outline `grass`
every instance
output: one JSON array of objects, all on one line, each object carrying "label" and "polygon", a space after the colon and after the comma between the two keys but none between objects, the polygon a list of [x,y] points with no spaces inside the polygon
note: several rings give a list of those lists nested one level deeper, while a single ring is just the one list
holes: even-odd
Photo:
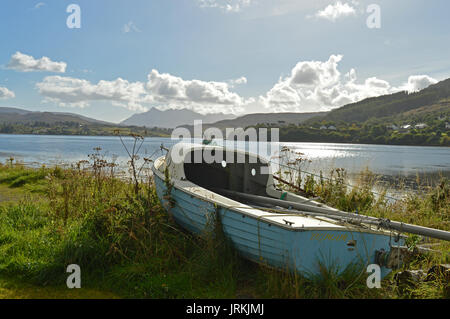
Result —
[{"label": "grass", "polygon": [[118,299],[119,297],[113,293],[91,289],[68,289],[65,287],[46,286],[34,285],[21,281],[19,282],[0,278],[0,299]]},{"label": "grass", "polygon": [[[70,169],[50,168],[31,169],[18,164],[0,165],[0,199],[11,199],[0,202],[0,298],[99,298],[362,298],[448,298],[448,288],[443,280],[423,283],[401,290],[395,282],[393,274],[383,281],[381,289],[367,289],[366,277],[351,270],[339,275],[332,269],[322,269],[322,275],[311,279],[304,278],[295,273],[277,270],[250,262],[239,257],[223,236],[197,238],[183,231],[174,223],[159,202],[152,180],[148,175],[136,185],[135,180],[126,181],[115,177],[114,166],[96,155]],[[334,181],[304,179],[300,185],[329,204],[351,211],[357,208],[362,213],[449,230],[449,186],[447,181],[421,195],[411,195],[399,203],[392,204],[381,198],[376,199],[370,191],[373,181],[369,173],[356,191],[347,188],[345,172],[337,171]],[[448,263],[449,244],[444,243],[437,247],[442,253],[418,258],[412,262],[412,268],[425,268],[438,263]],[[67,278],[66,267],[70,264],[79,264],[82,272],[82,289],[66,289],[65,284]]]},{"label": "grass", "polygon": [[16,189],[12,189],[6,185],[0,184],[0,203],[13,203],[19,201],[19,199],[23,197],[25,193],[21,190]]}]

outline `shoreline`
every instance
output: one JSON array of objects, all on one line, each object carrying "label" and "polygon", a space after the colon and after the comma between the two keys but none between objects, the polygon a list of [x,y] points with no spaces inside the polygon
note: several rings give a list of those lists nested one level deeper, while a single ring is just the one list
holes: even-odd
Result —
[{"label": "shoreline", "polygon": [[[440,145],[432,145],[410,144],[388,144],[366,143],[358,143],[348,142],[340,141],[342,142],[325,141],[321,142],[313,141],[300,141],[284,140],[280,140],[279,143],[299,143],[322,144],[336,144],[355,145],[359,145],[382,146],[400,146],[423,147],[433,147],[446,148],[450,148],[450,146]],[[61,137],[73,137],[71,136],[78,137],[117,137],[120,135],[95,135],[73,134],[68,135],[54,134],[32,134],[10,133],[0,133],[0,136],[4,135],[6,136],[10,135],[23,136],[43,136],[52,137],[56,136]],[[142,136],[145,138],[166,138],[171,139],[171,136]],[[226,139],[221,140],[226,142]],[[125,138],[129,136],[123,136]]]}]

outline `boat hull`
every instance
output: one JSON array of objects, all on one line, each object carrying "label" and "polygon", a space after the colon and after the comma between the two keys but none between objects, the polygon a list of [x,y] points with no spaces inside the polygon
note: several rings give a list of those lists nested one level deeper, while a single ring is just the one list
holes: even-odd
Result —
[{"label": "boat hull", "polygon": [[[241,256],[253,261],[281,269],[298,271],[307,278],[322,274],[323,266],[339,274],[350,267],[360,272],[365,272],[367,265],[375,263],[375,251],[383,249],[388,252],[392,246],[402,246],[402,238],[396,243],[394,237],[384,234],[372,232],[351,231],[346,229],[338,230],[304,229],[290,229],[265,221],[255,216],[250,216],[238,211],[204,199],[200,196],[196,196],[173,186],[169,195],[173,200],[173,205],[170,204],[166,195],[167,189],[166,184],[162,177],[154,174],[157,193],[163,205],[181,227],[197,235],[201,235],[214,230],[216,215],[220,218],[223,233],[231,242]],[[385,277],[392,270],[381,266],[381,278]],[[354,247],[350,243],[355,243]]]}]

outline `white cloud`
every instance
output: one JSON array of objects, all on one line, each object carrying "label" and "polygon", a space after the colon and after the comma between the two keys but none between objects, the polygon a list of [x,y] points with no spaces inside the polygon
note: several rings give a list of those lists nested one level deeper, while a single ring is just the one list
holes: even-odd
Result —
[{"label": "white cloud", "polygon": [[34,7],[35,9],[39,9],[41,7],[46,5],[46,3],[42,2],[37,3]]},{"label": "white cloud", "polygon": [[[306,12],[317,11],[318,7],[330,2],[330,0],[302,1],[301,0],[194,0],[200,8],[215,8],[227,13],[245,12],[245,19],[251,19],[260,18],[290,14],[301,12]],[[360,3],[356,0],[347,0],[346,4],[338,1],[332,5],[330,5],[316,13],[319,17],[333,19],[334,16],[339,17],[347,15],[357,15],[357,8]],[[308,19],[316,16],[314,15],[307,15]]]},{"label": "white cloud", "polygon": [[333,21],[333,22],[342,17],[348,17],[346,16],[356,15],[356,11],[354,7],[351,5],[347,3],[343,3],[340,1],[338,1],[333,4],[331,4],[326,7],[322,10],[318,11],[315,16],[319,18],[323,18],[328,20]]},{"label": "white cloud", "polygon": [[229,81],[230,87],[233,87],[237,85],[246,84],[247,82],[247,78],[243,76],[242,77],[235,79],[233,79]]},{"label": "white cloud", "polygon": [[[187,80],[165,73],[160,73],[156,70],[152,70],[148,76],[148,82],[129,82],[120,78],[113,81],[99,81],[96,85],[86,80],[69,77],[53,76],[46,77],[36,85],[40,94],[44,97],[46,102],[54,102],[61,106],[85,107],[94,101],[109,101],[116,105],[132,110],[146,111],[150,105],[158,105],[161,109],[170,108],[187,108],[203,114],[223,112],[228,113],[238,113],[242,111],[245,104],[254,101],[253,99],[245,99],[230,90],[229,84],[222,82],[191,80]],[[240,81],[244,81],[241,77]]]},{"label": "white cloud", "polygon": [[55,72],[64,73],[66,69],[67,64],[64,62],[56,62],[52,61],[47,57],[43,57],[39,59],[35,59],[35,58],[29,55],[24,54],[20,52],[16,52],[11,58],[10,62],[7,66],[7,68],[19,71],[26,72],[40,71]]},{"label": "white cloud", "polygon": [[11,91],[5,87],[0,87],[0,99],[8,99],[16,97],[13,91]]},{"label": "white cloud", "polygon": [[429,85],[434,84],[438,82],[437,80],[426,75],[412,75],[414,76],[409,76],[408,81],[407,83],[400,87],[400,89],[404,90],[410,93],[416,92],[421,90],[429,86]]},{"label": "white cloud", "polygon": [[358,84],[355,69],[351,69],[349,72],[342,76],[338,69],[338,63],[342,60],[342,55],[331,55],[328,61],[303,61],[298,63],[292,70],[290,76],[281,79],[263,96],[259,96],[259,101],[268,111],[275,112],[308,112],[325,111],[362,100],[369,97],[373,97],[401,91],[413,92],[424,88],[433,83],[438,81],[425,75],[417,76],[410,76],[408,82],[399,87],[394,87],[387,81],[374,77],[367,78],[362,82]]},{"label": "white cloud", "polygon": [[128,33],[132,31],[137,32],[141,32],[141,30],[134,24],[135,23],[131,21],[124,25],[122,29],[123,33]]},{"label": "white cloud", "polygon": [[43,79],[43,81],[36,84],[39,93],[45,97],[45,101],[51,101],[57,103],[61,106],[86,107],[93,101],[110,101],[115,105],[121,106],[131,110],[137,110],[144,111],[148,109],[141,104],[147,100],[144,84],[140,82],[129,82],[120,78],[113,81],[108,81],[100,80],[97,84],[93,84],[89,81],[70,77],[52,76],[48,76]]},{"label": "white cloud", "polygon": [[216,82],[212,81],[208,82],[197,80],[186,80],[166,73],[161,74],[156,70],[152,70],[148,76],[148,80],[146,87],[149,94],[154,98],[156,102],[163,103],[169,107],[180,106],[193,110],[200,113],[215,113],[219,112],[232,113],[236,113],[242,110],[242,106],[249,102],[237,94],[229,91],[229,85],[224,82]]},{"label": "white cloud", "polygon": [[[280,78],[277,84],[263,96],[260,97],[260,100],[266,108],[276,112],[301,111],[305,112],[316,111],[326,108],[330,108],[342,101],[350,99],[350,87],[346,90],[342,88],[341,79],[341,75],[337,67],[342,58],[342,55],[331,55],[327,62],[315,61],[303,61],[298,63],[291,71],[291,75],[283,79]],[[349,77],[355,77],[354,72],[348,75],[349,79],[348,82],[352,84],[354,80]]]},{"label": "white cloud", "polygon": [[250,6],[254,0],[198,0],[198,3],[200,7],[205,8],[218,8],[226,12],[239,12],[244,8]]}]

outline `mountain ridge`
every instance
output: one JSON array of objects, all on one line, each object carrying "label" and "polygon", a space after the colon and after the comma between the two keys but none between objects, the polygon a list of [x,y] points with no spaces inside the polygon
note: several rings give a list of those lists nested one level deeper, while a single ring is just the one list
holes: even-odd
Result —
[{"label": "mountain ridge", "polygon": [[296,112],[288,112],[284,113],[252,113],[240,116],[232,120],[224,120],[213,123],[205,126],[206,127],[210,127],[214,126],[220,129],[231,128],[245,128],[251,126],[255,126],[259,124],[263,124],[283,126],[293,124],[297,125],[302,123],[309,119],[319,115],[325,115],[329,112],[308,112],[304,113]]},{"label": "mountain ridge", "polygon": [[134,114],[124,121],[120,122],[120,125],[129,125],[151,127],[155,127],[174,128],[178,126],[193,124],[193,120],[202,120],[203,123],[211,123],[226,119],[232,119],[236,117],[235,115],[220,113],[202,115],[202,114],[186,109],[177,109],[159,110],[155,108],[151,108],[149,111],[142,113]]},{"label": "mountain ridge", "polygon": [[13,107],[0,107],[0,123],[17,124],[31,123],[36,122],[40,122],[49,124],[53,124],[61,122],[75,122],[81,124],[92,124],[115,125],[112,123],[108,122],[91,118],[81,115],[73,113],[65,112],[32,111],[27,110]]}]

